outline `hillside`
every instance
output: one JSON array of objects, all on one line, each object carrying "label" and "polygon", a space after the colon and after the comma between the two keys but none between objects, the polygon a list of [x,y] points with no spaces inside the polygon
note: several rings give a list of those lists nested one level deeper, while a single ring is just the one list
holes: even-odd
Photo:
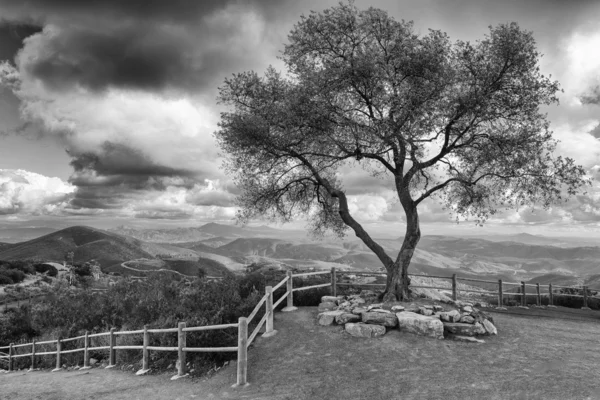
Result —
[{"label": "hillside", "polygon": [[84,262],[94,259],[104,268],[116,263],[138,258],[152,258],[152,256],[141,248],[141,241],[98,229],[82,226],[75,226],[58,231],[24,242],[13,245],[6,249],[0,250],[0,259],[9,260],[24,259],[44,261],[63,262],[66,252],[74,251],[74,262]]}]

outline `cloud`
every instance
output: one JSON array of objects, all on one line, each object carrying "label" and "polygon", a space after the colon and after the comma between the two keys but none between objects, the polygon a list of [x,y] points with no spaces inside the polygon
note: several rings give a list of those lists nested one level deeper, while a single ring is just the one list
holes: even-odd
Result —
[{"label": "cloud", "polygon": [[0,169],[0,215],[13,214],[54,214],[61,209],[68,205],[73,193],[76,189],[74,186],[57,178],[48,177],[38,174],[22,170],[14,170]]}]

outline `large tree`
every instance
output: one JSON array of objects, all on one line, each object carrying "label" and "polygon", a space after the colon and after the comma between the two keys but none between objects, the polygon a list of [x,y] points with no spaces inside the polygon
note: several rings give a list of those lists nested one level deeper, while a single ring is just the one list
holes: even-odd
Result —
[{"label": "large tree", "polygon": [[[572,160],[555,155],[556,144],[540,106],[557,103],[558,83],[542,75],[538,67],[539,57],[532,33],[523,30],[515,23],[499,25],[477,42],[451,41],[445,33],[433,30],[423,37],[414,33],[412,23],[395,20],[379,9],[358,10],[351,2],[305,16],[294,26],[281,57],[288,70],[284,75],[270,67],[262,77],[254,72],[237,73],[220,88],[219,101],[231,108],[221,116],[220,128],[215,135],[227,159],[225,165],[241,189],[239,219],[244,220],[258,216],[288,221],[306,214],[313,232],[320,233],[330,230],[342,235],[348,227],[375,253],[387,271],[386,300],[409,298],[407,269],[421,236],[418,209],[422,201],[433,196],[455,213],[481,222],[499,209],[536,204],[547,207],[580,190],[585,182],[583,169]],[[395,257],[386,253],[351,214],[339,169],[347,163],[357,163],[375,175],[387,174],[406,216],[406,229],[401,249]]]}]

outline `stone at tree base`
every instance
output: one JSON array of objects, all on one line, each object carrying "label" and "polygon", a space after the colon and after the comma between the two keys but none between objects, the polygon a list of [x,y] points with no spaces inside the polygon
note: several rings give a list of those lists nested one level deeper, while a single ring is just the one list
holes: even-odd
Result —
[{"label": "stone at tree base", "polygon": [[468,315],[463,315],[460,319],[459,323],[460,322],[463,323],[474,324],[475,323],[475,319],[472,316]]},{"label": "stone at tree base", "polygon": [[339,325],[341,325],[352,322],[360,322],[361,320],[361,316],[350,313],[344,313],[335,317],[335,322]]},{"label": "stone at tree base", "polygon": [[493,323],[488,320],[484,320],[482,325],[488,334],[493,335],[497,335],[497,329],[493,324]]},{"label": "stone at tree base", "polygon": [[451,338],[452,340],[464,342],[477,343],[485,343],[485,341],[480,339],[477,339],[473,337],[469,336],[453,335]]},{"label": "stone at tree base", "polygon": [[330,303],[328,302],[336,303],[338,300],[339,299],[335,296],[334,296],[325,295],[321,297],[321,303]]},{"label": "stone at tree base", "polygon": [[357,307],[352,310],[353,315],[354,314],[359,315],[363,313],[367,312],[367,308]]},{"label": "stone at tree base", "polygon": [[384,326],[371,324],[357,323],[346,323],[345,328],[346,332],[355,337],[362,337],[371,338],[383,336],[386,332],[386,328]]},{"label": "stone at tree base", "polygon": [[330,311],[336,310],[337,306],[335,303],[331,302],[324,302],[319,304],[318,309],[319,312]]},{"label": "stone at tree base", "polygon": [[478,323],[474,324],[460,323],[443,323],[443,329],[447,332],[453,334],[464,336],[474,336],[479,335],[487,333],[486,332],[482,325]]},{"label": "stone at tree base", "polygon": [[419,309],[419,313],[426,316],[432,316],[433,314],[433,310],[425,307],[420,307]]},{"label": "stone at tree base", "polygon": [[327,311],[318,314],[318,321],[319,325],[325,326],[332,325],[334,322],[337,316],[341,315],[345,313],[344,311]]},{"label": "stone at tree base", "polygon": [[367,312],[361,314],[361,318],[363,323],[381,325],[389,327],[395,327],[398,323],[398,319],[395,314],[390,313],[386,313],[376,312],[371,311]]},{"label": "stone at tree base", "polygon": [[430,316],[424,316],[416,313],[404,311],[396,314],[398,321],[400,331],[439,339],[443,339],[444,325],[438,318]]}]

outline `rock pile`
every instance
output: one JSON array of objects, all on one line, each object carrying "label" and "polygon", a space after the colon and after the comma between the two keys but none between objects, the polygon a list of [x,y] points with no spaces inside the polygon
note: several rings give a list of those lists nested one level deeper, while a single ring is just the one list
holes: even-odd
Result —
[{"label": "rock pile", "polygon": [[[411,304],[407,306],[396,304],[376,304],[372,302],[378,298],[373,291],[363,291],[360,295],[342,296],[323,296],[319,305],[318,324],[324,326],[336,324],[343,325],[346,332],[352,336],[369,338],[382,336],[390,329],[396,328],[402,331],[424,336],[440,339],[445,337],[471,342],[483,342],[472,337],[482,335],[496,335],[497,331],[492,317],[479,309],[471,303],[459,301],[450,301],[446,311],[442,305],[425,305]],[[480,307],[486,304],[475,304]]]}]

